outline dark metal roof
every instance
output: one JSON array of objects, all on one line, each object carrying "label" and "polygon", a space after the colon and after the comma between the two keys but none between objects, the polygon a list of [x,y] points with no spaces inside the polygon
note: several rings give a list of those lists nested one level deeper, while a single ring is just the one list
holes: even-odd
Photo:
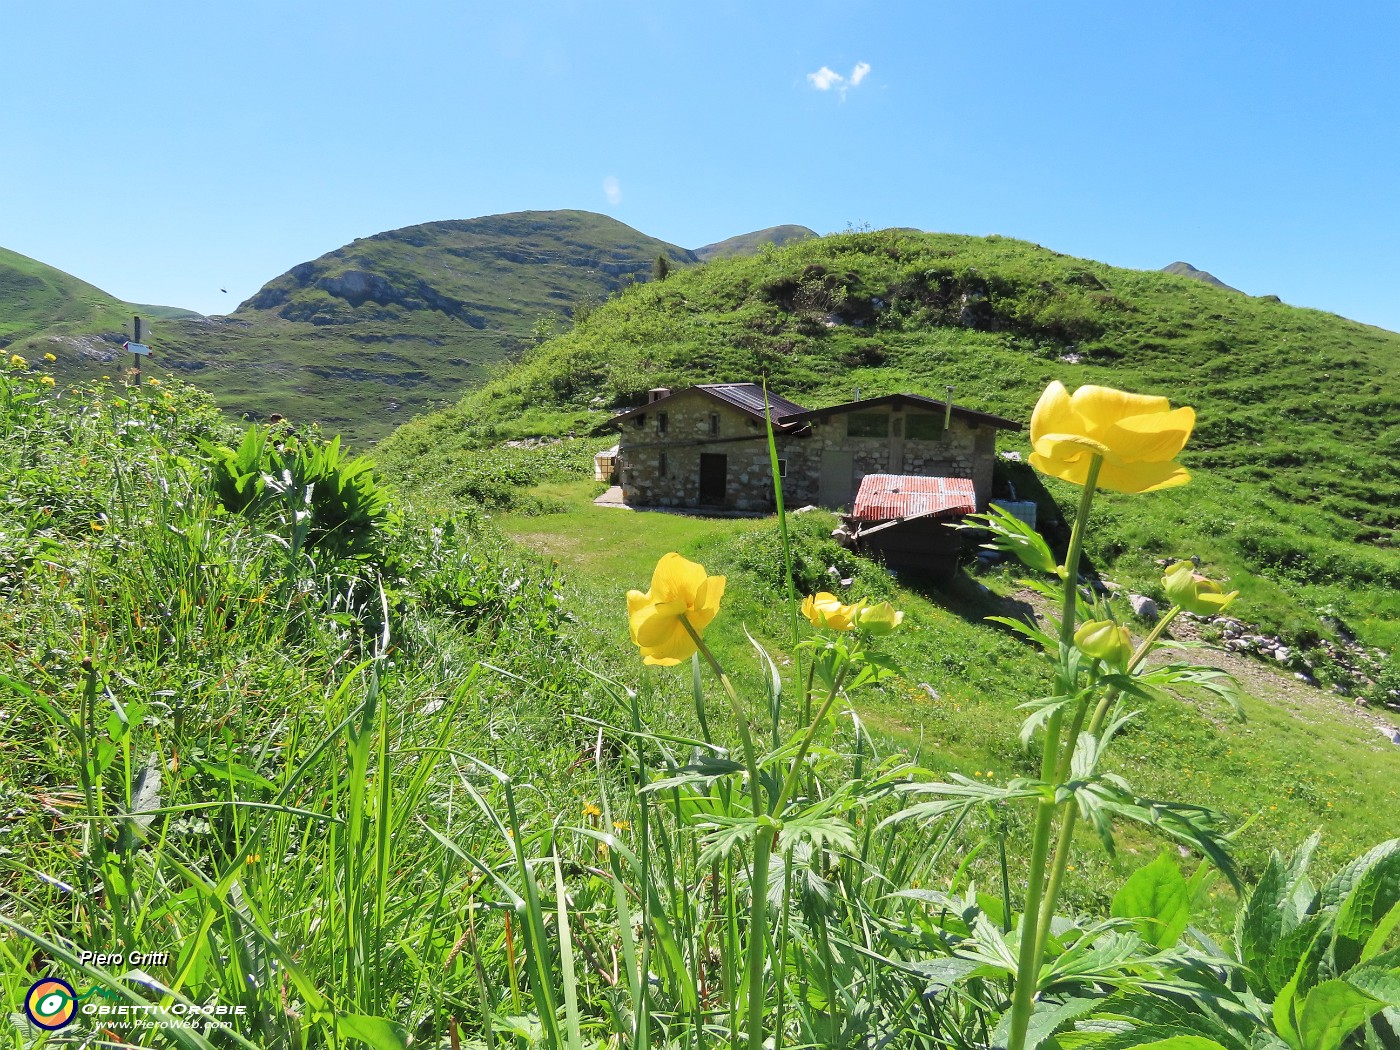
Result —
[{"label": "dark metal roof", "polygon": [[[847,412],[865,410],[875,407],[898,404],[928,409],[943,413],[947,407],[945,402],[915,394],[898,393],[855,401],[803,412],[801,416],[785,420],[788,424],[816,419]],[[954,415],[998,428],[1012,430],[1022,430],[1022,424],[1007,418],[963,407],[954,403],[952,409]]]},{"label": "dark metal roof", "polygon": [[882,474],[870,474],[863,477],[850,518],[857,522],[875,522],[918,517],[959,517],[976,512],[976,496],[972,480],[963,478],[934,477]]},{"label": "dark metal roof", "polygon": [[702,384],[696,388],[704,391],[729,403],[735,407],[761,419],[765,417],[765,396],[775,423],[789,416],[806,413],[808,409],[770,391],[766,393],[760,385],[752,383],[733,383],[729,384]]},{"label": "dark metal roof", "polygon": [[807,413],[808,409],[770,391],[765,395],[762,385],[752,383],[730,383],[726,384],[703,384],[679,390],[653,401],[613,416],[597,429],[602,429],[654,409],[664,409],[669,400],[692,391],[698,391],[727,404],[761,422],[765,420],[765,396],[771,409],[774,424],[780,429],[787,429],[792,417]]}]

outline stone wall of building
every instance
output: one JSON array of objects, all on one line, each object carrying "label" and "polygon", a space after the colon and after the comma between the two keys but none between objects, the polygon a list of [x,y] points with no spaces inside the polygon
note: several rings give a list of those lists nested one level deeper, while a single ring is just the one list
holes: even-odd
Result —
[{"label": "stone wall of building", "polygon": [[940,432],[937,437],[906,438],[907,417],[931,417],[928,413],[882,406],[862,414],[887,416],[886,437],[849,436],[851,413],[841,413],[814,421],[811,437],[790,442],[803,450],[792,454],[794,463],[801,462],[801,473],[810,480],[811,490],[806,502],[821,502],[820,483],[822,452],[850,451],[853,461],[852,494],[856,491],[865,475],[880,473],[969,478],[973,480],[979,506],[984,506],[991,499],[996,433],[993,427],[973,424],[964,417],[954,415],[946,432],[941,429],[941,417],[934,418]]},{"label": "stone wall of building", "polygon": [[[774,509],[771,469],[764,425],[742,412],[706,395],[687,390],[657,403],[641,416],[622,422],[618,462],[620,483],[626,503],[644,506],[697,508],[703,506],[732,510],[762,512]],[[720,498],[701,502],[701,456],[723,457],[723,490]],[[784,484],[784,500],[793,498]]]},{"label": "stone wall of building", "polygon": [[[774,505],[770,464],[763,424],[742,412],[698,391],[684,391],[648,407],[644,414],[622,422],[617,471],[626,502],[640,506],[699,507],[745,511],[771,511]],[[814,420],[809,436],[778,436],[779,459],[784,470],[783,497],[790,508],[807,504],[849,505],[865,474],[884,473],[971,478],[981,508],[991,499],[996,430],[955,415],[944,432],[941,416],[888,405],[857,411],[866,429],[884,429],[885,436],[850,436],[852,411]],[[723,462],[708,460],[712,480],[723,470],[723,491],[702,493],[702,456],[723,457]],[[915,416],[914,431],[937,434],[912,438],[906,435]],[[844,455],[850,453],[851,477],[844,478]],[[824,458],[827,466],[826,489],[822,489]]]}]

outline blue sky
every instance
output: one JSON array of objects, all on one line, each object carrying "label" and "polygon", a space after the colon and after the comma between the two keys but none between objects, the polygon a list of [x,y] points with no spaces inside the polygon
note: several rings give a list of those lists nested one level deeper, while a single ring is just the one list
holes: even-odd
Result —
[{"label": "blue sky", "polygon": [[525,209],[578,208],[605,212],[647,233],[689,248],[780,222],[830,232],[854,224],[1013,236],[1121,266],[1154,269],[1181,258],[1240,288],[1400,330],[1400,62],[1400,4],[1363,2],[1330,11],[1317,4],[839,3],[547,3],[383,2],[0,3],[4,85],[0,111],[0,242],[132,300],[225,312],[289,267],[361,236],[414,223]]}]

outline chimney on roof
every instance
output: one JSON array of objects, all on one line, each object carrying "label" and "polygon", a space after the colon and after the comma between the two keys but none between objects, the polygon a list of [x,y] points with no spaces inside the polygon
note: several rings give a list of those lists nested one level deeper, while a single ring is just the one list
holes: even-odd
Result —
[{"label": "chimney on roof", "polygon": [[652,403],[669,396],[672,392],[671,388],[665,387],[660,387],[649,390],[648,395],[648,404]]}]

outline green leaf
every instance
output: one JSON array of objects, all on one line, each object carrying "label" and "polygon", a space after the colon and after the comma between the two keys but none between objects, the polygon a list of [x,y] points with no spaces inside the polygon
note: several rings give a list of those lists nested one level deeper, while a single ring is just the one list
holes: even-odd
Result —
[{"label": "green leaf", "polygon": [[1329,980],[1318,985],[1311,990],[1297,1012],[1299,1038],[1302,1050],[1339,1050],[1343,1040],[1385,1006],[1384,1002],[1342,980]]},{"label": "green leaf", "polygon": [[1282,933],[1284,911],[1291,883],[1281,858],[1273,853],[1259,881],[1246,899],[1237,919],[1236,938],[1241,961],[1252,970],[1262,973]]},{"label": "green leaf", "polygon": [[992,542],[981,545],[986,549],[1002,551],[1013,555],[1029,568],[1051,575],[1057,574],[1057,563],[1046,542],[1036,530],[1001,507],[991,504],[987,513],[969,515],[965,521],[952,527],[959,529],[985,529],[993,534]]},{"label": "green leaf", "polygon": [[1335,973],[1344,973],[1360,961],[1368,940],[1379,924],[1400,901],[1400,840],[1392,840],[1366,855],[1373,860],[1357,877],[1340,905],[1335,922],[1332,949]]},{"label": "green leaf", "polygon": [[1111,907],[1111,916],[1133,920],[1134,927],[1147,942],[1160,948],[1166,948],[1175,944],[1185,930],[1190,920],[1190,890],[1177,865],[1167,851],[1163,851],[1155,860],[1134,872],[1114,896]]},{"label": "green leaf", "polygon": [[1400,949],[1387,955],[1386,959],[1391,960],[1391,965],[1364,965],[1347,973],[1346,981],[1355,987],[1381,1000],[1390,1008],[1400,1008]]}]

